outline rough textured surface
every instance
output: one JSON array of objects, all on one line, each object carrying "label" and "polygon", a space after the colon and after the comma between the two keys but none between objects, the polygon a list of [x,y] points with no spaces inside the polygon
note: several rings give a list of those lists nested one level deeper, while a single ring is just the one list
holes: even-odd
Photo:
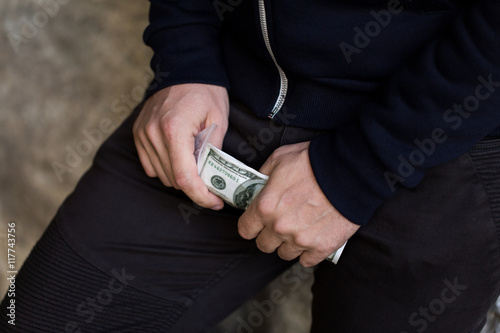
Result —
[{"label": "rough textured surface", "polygon": [[[14,221],[16,225],[16,263],[19,267],[52,218],[60,204],[71,191],[79,178],[90,164],[100,142],[85,144],[86,134],[98,128],[101,121],[109,121],[115,127],[141,98],[144,86],[151,78],[149,62],[152,53],[142,42],[142,32],[147,23],[148,1],[93,0],[81,1],[57,0],[36,1],[8,0],[0,2],[0,99],[2,103],[0,114],[1,129],[0,134],[0,242],[0,291],[3,296],[7,286],[6,237],[7,223]],[[252,300],[212,332],[235,332],[243,319],[256,332],[283,332],[300,333],[308,331],[310,323],[310,285],[313,277],[309,274],[300,280],[300,284],[287,284],[278,279],[268,289],[281,289],[286,297],[286,302],[275,307],[271,313],[252,314],[256,309]],[[261,302],[269,297],[264,291],[254,299]],[[77,157],[66,159],[69,151],[77,151]],[[54,170],[54,163],[64,169]]]},{"label": "rough textured surface", "polygon": [[[2,103],[0,117],[2,128],[0,132],[0,185],[1,189],[0,214],[3,228],[0,232],[4,237],[7,221],[15,221],[17,225],[17,262],[19,266],[54,214],[60,203],[73,188],[79,177],[89,166],[99,143],[90,146],[82,144],[85,137],[82,131],[96,129],[101,119],[110,119],[115,126],[120,122],[120,116],[111,107],[113,101],[130,92],[148,73],[146,69],[150,52],[147,48],[141,46],[141,31],[146,25],[147,4],[143,2],[95,1],[76,2],[58,1],[65,4],[53,8],[50,16],[36,2],[11,0],[0,3],[0,47],[0,99]],[[71,149],[80,151],[79,157],[67,163],[66,156]],[[54,162],[66,165],[65,172],[56,173],[53,167]],[[5,270],[5,261],[1,260],[2,275]],[[2,291],[5,287],[5,279],[1,278]]]},{"label": "rough textured surface", "polygon": [[[85,133],[97,129],[103,120],[116,127],[140,98],[146,81],[152,76],[147,66],[152,53],[141,42],[142,32],[147,23],[148,2],[144,1],[96,0],[79,1],[60,0],[8,0],[0,2],[0,97],[1,104],[0,119],[2,126],[0,133],[0,257],[0,291],[3,296],[7,286],[5,276],[7,269],[6,223],[16,222],[16,266],[20,266],[64,199],[90,164],[100,142],[85,144]],[[211,333],[236,332],[276,332],[299,333],[309,330],[312,274],[294,273],[294,284],[280,276],[271,285],[214,329]],[[281,290],[287,302],[273,305],[272,311],[259,310],[258,304],[264,304],[272,290]],[[492,312],[487,332],[494,332],[500,317]],[[68,151],[77,151],[77,156],[67,160]],[[54,162],[56,166],[66,165],[65,169],[54,170]]]}]

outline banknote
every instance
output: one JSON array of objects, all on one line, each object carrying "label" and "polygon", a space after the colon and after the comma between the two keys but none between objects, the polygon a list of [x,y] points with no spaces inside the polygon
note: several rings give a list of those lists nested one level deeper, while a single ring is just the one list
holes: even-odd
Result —
[{"label": "banknote", "polygon": [[241,209],[246,209],[250,203],[257,195],[267,182],[268,176],[265,175],[255,170],[233,157],[210,144],[206,144],[205,151],[201,154],[201,158],[198,162],[201,166],[200,176],[210,191],[218,196],[232,206]]},{"label": "banknote", "polygon": [[[195,156],[197,163],[200,176],[210,191],[221,198],[230,205],[237,208],[245,210],[266,184],[268,176],[261,173],[246,165],[240,161],[210,144],[210,137],[216,126],[214,125],[201,132],[195,139]],[[337,264],[346,244],[324,259]]]},{"label": "banknote", "polygon": [[328,257],[324,259],[333,263],[336,264],[337,264],[338,261],[347,243],[346,241],[338,250],[337,250],[328,256]]}]

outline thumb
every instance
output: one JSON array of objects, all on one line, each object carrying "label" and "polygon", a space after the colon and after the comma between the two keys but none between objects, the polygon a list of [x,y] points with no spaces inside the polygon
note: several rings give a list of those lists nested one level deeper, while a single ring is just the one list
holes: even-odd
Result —
[{"label": "thumb", "polygon": [[210,136],[208,142],[212,144],[214,146],[219,149],[222,149],[223,143],[227,130],[227,120],[223,119],[224,120],[213,121],[207,124],[206,128],[208,128],[213,125],[215,125],[215,127],[210,134]]}]

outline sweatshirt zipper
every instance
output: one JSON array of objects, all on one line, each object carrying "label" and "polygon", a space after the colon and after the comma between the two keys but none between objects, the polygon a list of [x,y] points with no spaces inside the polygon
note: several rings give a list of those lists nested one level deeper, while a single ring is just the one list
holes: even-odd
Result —
[{"label": "sweatshirt zipper", "polygon": [[280,111],[284,103],[286,97],[288,86],[288,79],[285,73],[279,65],[275,57],[270,44],[267,22],[264,0],[259,0],[259,11],[260,23],[264,41],[269,54],[271,57],[279,73],[280,77],[280,88],[279,95],[271,112],[268,117],[273,119],[276,114]]}]

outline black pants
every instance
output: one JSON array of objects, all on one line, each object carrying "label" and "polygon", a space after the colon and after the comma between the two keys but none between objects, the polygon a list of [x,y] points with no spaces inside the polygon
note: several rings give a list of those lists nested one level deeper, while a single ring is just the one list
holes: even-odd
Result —
[{"label": "black pants", "polygon": [[[0,331],[9,332],[206,332],[293,263],[280,260],[276,254],[265,254],[256,249],[254,241],[243,240],[238,236],[236,224],[241,211],[228,207],[219,212],[198,208],[181,192],[165,187],[156,179],[149,179],[142,170],[133,142],[131,129],[138,109],[100,148],[91,168],[65,202],[19,273],[16,282],[16,326],[8,325],[8,296],[2,302]],[[312,332],[395,332],[480,332],[486,311],[500,293],[500,140],[482,141],[466,154],[450,162],[430,170],[421,184],[413,190],[404,190],[381,207],[367,226],[363,227],[350,239],[338,264],[322,262],[315,271]],[[257,169],[277,146],[308,140],[321,133],[257,119],[238,105],[232,105],[230,127],[222,149]],[[287,123],[287,114],[281,114],[282,122]]]}]

